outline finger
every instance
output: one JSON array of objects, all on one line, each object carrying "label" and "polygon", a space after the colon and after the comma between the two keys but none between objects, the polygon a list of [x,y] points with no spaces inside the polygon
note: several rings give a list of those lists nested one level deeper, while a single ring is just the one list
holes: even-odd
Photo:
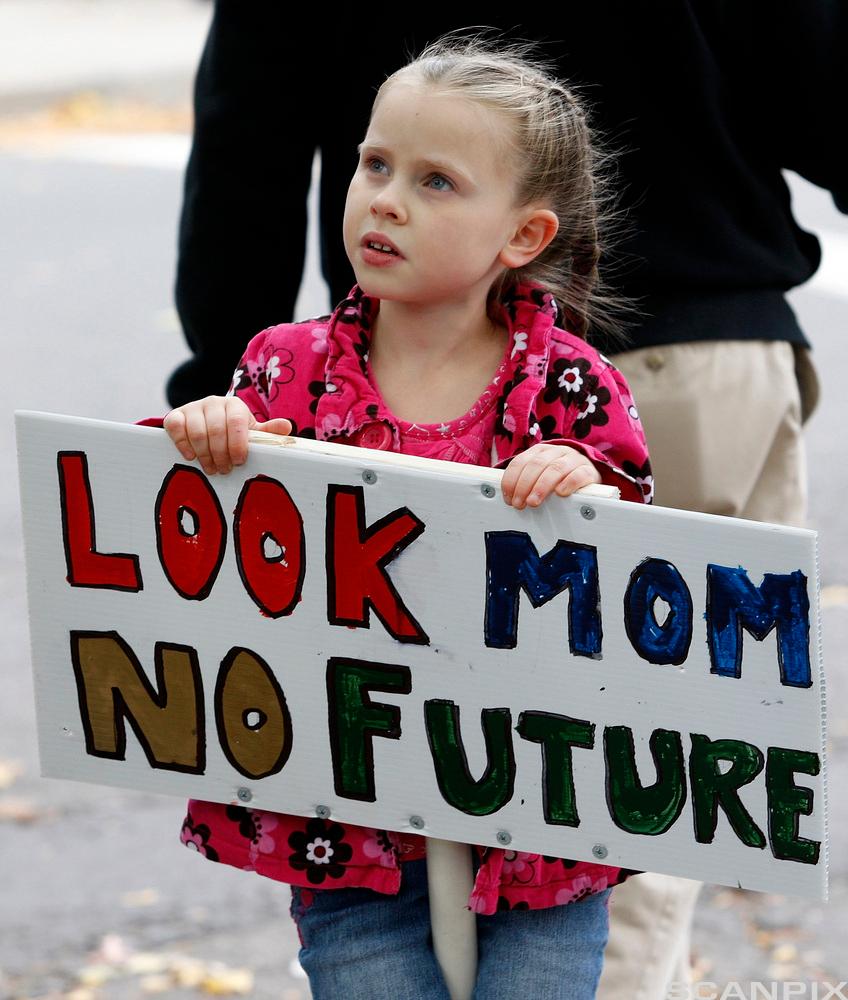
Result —
[{"label": "finger", "polygon": [[526,501],[526,506],[537,507],[558,488],[559,484],[574,471],[568,467],[567,461],[560,460],[545,467],[529,490]]},{"label": "finger", "polygon": [[291,421],[285,418],[275,418],[266,422],[255,422],[254,429],[269,433],[272,433],[284,436],[290,435],[293,427]]},{"label": "finger", "polygon": [[234,465],[241,465],[246,461],[248,450],[248,433],[250,412],[241,400],[229,398],[225,404],[228,450],[230,459]]},{"label": "finger", "polygon": [[600,472],[590,463],[582,463],[575,468],[557,484],[555,491],[559,496],[564,497],[568,496],[587,485],[601,482]]},{"label": "finger", "polygon": [[191,461],[196,457],[195,453],[189,442],[186,430],[186,420],[182,409],[177,408],[171,411],[164,417],[163,426],[184,459]]},{"label": "finger", "polygon": [[214,397],[207,401],[204,407],[210,455],[215,471],[225,474],[231,470],[232,466],[229,449],[227,422],[227,409],[222,398]]},{"label": "finger", "polygon": [[186,432],[191,447],[194,451],[197,459],[204,471],[210,475],[216,473],[215,464],[211,456],[206,417],[203,406],[193,406],[185,410]]},{"label": "finger", "polygon": [[557,469],[556,481],[570,470],[571,466],[567,457],[560,457],[552,458],[550,453],[541,453],[535,458],[526,464],[520,475],[513,494],[513,506],[520,510],[527,505],[528,500],[535,487],[537,482],[547,469],[552,468]]},{"label": "finger", "polygon": [[526,461],[526,453],[513,458],[504,471],[501,482],[501,488],[504,501],[508,504],[512,504],[515,486],[521,471]]},{"label": "finger", "polygon": [[506,503],[513,504],[517,486],[528,465],[538,461],[541,452],[539,446],[534,446],[512,459],[504,472],[501,483],[503,496]]}]

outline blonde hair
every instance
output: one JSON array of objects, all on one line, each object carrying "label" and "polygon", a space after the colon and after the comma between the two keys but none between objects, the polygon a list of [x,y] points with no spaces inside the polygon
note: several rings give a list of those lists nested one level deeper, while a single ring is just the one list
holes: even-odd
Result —
[{"label": "blonde hair", "polygon": [[622,342],[626,319],[638,312],[633,301],[609,291],[600,278],[598,264],[607,239],[622,223],[608,180],[614,154],[602,149],[587,120],[586,108],[573,89],[555,76],[552,65],[539,55],[534,42],[486,38],[484,32],[497,29],[465,28],[443,34],[381,84],[373,106],[393,81],[413,78],[442,92],[455,93],[500,113],[507,124],[510,140],[506,153],[515,167],[518,205],[541,203],[557,215],[560,227],[550,244],[530,263],[518,269],[506,269],[489,290],[489,304],[506,299],[519,281],[537,281],[557,299],[565,327],[582,338],[595,331]]}]

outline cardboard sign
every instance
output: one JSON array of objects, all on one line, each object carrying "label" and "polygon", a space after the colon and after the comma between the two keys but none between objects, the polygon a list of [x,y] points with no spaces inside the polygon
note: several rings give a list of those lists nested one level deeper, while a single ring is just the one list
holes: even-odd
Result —
[{"label": "cardboard sign", "polygon": [[814,897],[826,895],[824,717],[815,536],[813,532],[583,496],[550,499],[537,510],[516,511],[502,502],[499,472],[334,445],[251,446],[248,462],[228,476],[205,476],[196,463],[184,463],[163,430],[40,414],[18,414],[18,437],[40,750],[43,774],[309,815],[444,838]]}]

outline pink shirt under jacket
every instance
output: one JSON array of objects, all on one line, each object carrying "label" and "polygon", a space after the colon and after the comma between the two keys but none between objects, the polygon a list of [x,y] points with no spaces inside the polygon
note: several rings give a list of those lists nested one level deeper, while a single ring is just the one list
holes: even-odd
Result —
[{"label": "pink shirt under jacket", "polygon": [[[250,342],[236,370],[230,393],[242,398],[259,420],[288,417],[297,436],[346,442],[362,446],[481,465],[504,467],[514,455],[541,441],[562,443],[583,451],[597,466],[604,482],[619,487],[625,500],[651,502],[652,481],[644,435],[627,383],[617,369],[583,340],[555,326],[557,310],[552,296],[537,285],[523,284],[500,306],[510,336],[501,366],[480,398],[464,416],[440,425],[419,425],[395,418],[383,401],[368,368],[369,335],[380,305],[356,285],[330,316],[271,327],[257,334]],[[208,858],[305,888],[367,887],[383,893],[398,893],[404,861],[424,856],[424,839],[312,817],[308,818],[191,799],[181,833],[182,843]],[[533,909],[568,903],[623,881],[631,872],[616,867],[478,846],[480,865],[468,905],[484,915],[508,908]]]}]

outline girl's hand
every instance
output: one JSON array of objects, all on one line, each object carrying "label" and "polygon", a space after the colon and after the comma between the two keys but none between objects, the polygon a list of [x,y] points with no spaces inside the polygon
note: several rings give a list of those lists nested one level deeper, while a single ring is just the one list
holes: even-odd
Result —
[{"label": "girl's hand", "polygon": [[291,434],[292,423],[283,417],[264,422],[257,421],[245,403],[237,397],[209,396],[201,400],[188,403],[169,412],[164,419],[163,426],[184,458],[189,461],[197,459],[206,474],[229,473],[234,465],[243,464],[247,457],[249,431],[254,429],[285,435]]},{"label": "girl's hand", "polygon": [[505,501],[517,509],[522,509],[526,506],[538,507],[552,492],[564,498],[583,486],[601,482],[601,476],[594,464],[581,452],[570,447],[542,443],[535,445],[513,458],[504,473],[502,480],[502,491]]}]

